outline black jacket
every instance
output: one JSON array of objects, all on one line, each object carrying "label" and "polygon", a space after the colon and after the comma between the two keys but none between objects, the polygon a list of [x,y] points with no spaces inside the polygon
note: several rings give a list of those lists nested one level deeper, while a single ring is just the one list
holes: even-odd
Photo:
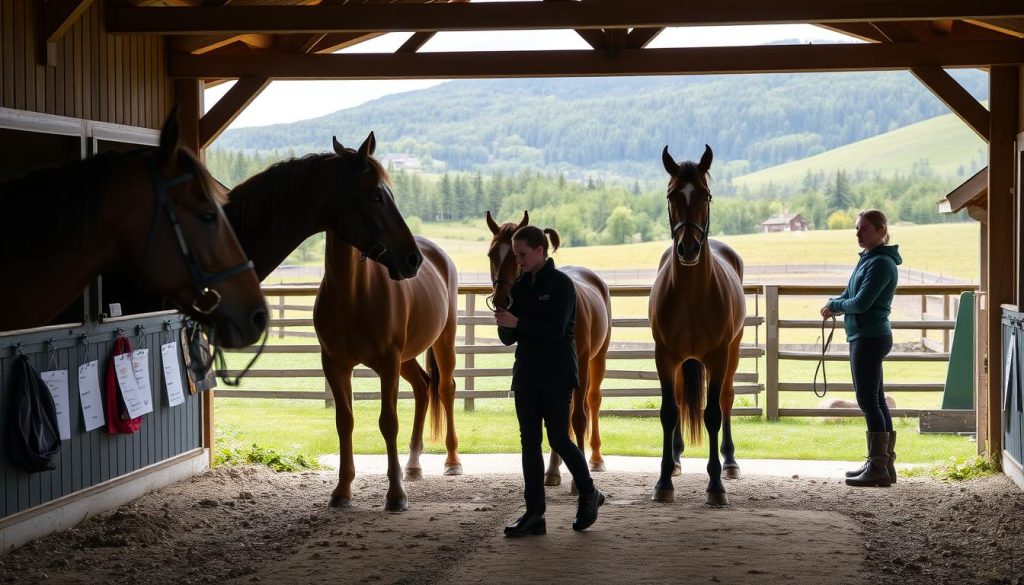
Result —
[{"label": "black jacket", "polygon": [[575,343],[576,290],[569,276],[555,269],[553,260],[548,259],[531,284],[531,275],[523,272],[511,288],[512,306],[510,310],[519,320],[517,328],[498,327],[499,339],[506,345],[517,343],[511,390],[548,389],[572,389],[578,386],[578,368]]}]

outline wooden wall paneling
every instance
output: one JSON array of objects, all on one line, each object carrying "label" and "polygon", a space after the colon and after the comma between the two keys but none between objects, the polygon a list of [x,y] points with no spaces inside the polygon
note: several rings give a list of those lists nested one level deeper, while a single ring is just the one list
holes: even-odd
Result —
[{"label": "wooden wall paneling", "polygon": [[131,126],[140,126],[139,119],[139,102],[141,98],[140,91],[141,82],[140,77],[139,48],[140,40],[138,35],[132,35],[127,41],[126,45],[128,69],[128,74],[126,78],[128,85],[126,96],[128,102],[127,105],[130,113],[129,122]]},{"label": "wooden wall paneling", "polygon": [[94,50],[93,37],[88,14],[92,10],[87,10],[75,25],[81,32],[82,45],[81,64],[82,71],[81,75],[80,98],[82,102],[82,117],[88,119],[95,119],[92,110],[92,87],[93,83],[92,54]]},{"label": "wooden wall paneling", "polygon": [[107,112],[103,121],[115,122],[116,112],[116,81],[117,77],[115,69],[116,39],[113,35],[105,34],[106,60],[103,68],[106,75],[106,94]]},{"label": "wooden wall paneling", "polygon": [[124,116],[124,77],[123,52],[124,36],[113,35],[113,81],[115,99],[110,121],[114,123],[126,123]]},{"label": "wooden wall paneling", "polygon": [[[46,56],[38,54],[38,52],[46,50],[44,46],[38,42],[38,37],[31,45],[37,53],[34,60],[33,67],[35,74],[35,95],[36,111],[43,112],[47,112],[46,106],[47,100],[47,70],[51,68],[41,64],[41,59]],[[33,31],[38,31],[38,23],[41,16],[41,10],[35,10],[36,20],[36,24],[33,25]],[[38,32],[33,33],[38,35]]]},{"label": "wooden wall paneling", "polygon": [[73,53],[73,63],[70,65],[73,67],[74,83],[71,96],[74,104],[74,115],[77,119],[85,117],[84,112],[83,91],[83,70],[84,54],[86,50],[82,24],[78,20],[67,34],[73,35],[71,44]]},{"label": "wooden wall paneling", "polygon": [[36,102],[36,63],[38,63],[37,50],[38,43],[36,41],[38,28],[37,19],[39,11],[35,4],[28,4],[25,10],[25,48],[26,52],[25,71],[25,109],[31,111],[39,111]]},{"label": "wooden wall paneling", "polygon": [[4,26],[2,40],[2,70],[0,74],[4,79],[3,93],[1,102],[4,107],[14,107],[14,90],[15,86],[14,73],[14,2],[0,2],[0,9],[3,13]]},{"label": "wooden wall paneling", "polygon": [[[5,7],[6,3],[0,2],[0,51],[3,51],[10,25],[9,21],[5,14]],[[0,71],[0,106],[5,106],[4,95],[4,89],[7,84],[6,79],[6,67],[4,67],[4,60],[2,55],[0,55],[0,67],[3,67]],[[2,510],[3,502],[0,500],[0,513]],[[4,479],[0,476],[0,480]]]},{"label": "wooden wall paneling", "polygon": [[101,69],[101,54],[104,45],[102,33],[99,22],[99,11],[96,5],[92,5],[87,14],[92,40],[92,46],[90,67],[91,87],[91,102],[92,108],[91,117],[95,120],[103,120],[101,113],[102,105],[102,79],[100,75]]},{"label": "wooden wall paneling", "polygon": [[14,75],[14,109],[25,109],[25,46],[26,42],[25,35],[25,28],[26,24],[24,14],[26,7],[23,1],[14,2]]},{"label": "wooden wall paneling", "polygon": [[107,65],[109,38],[105,33],[103,22],[103,3],[98,3],[94,8],[96,16],[96,29],[98,34],[95,72],[97,83],[97,120],[109,121],[108,112],[108,74]]}]

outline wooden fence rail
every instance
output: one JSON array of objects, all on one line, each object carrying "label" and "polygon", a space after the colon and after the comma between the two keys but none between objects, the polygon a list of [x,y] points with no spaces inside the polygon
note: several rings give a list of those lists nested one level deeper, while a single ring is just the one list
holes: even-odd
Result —
[{"label": "wooden fence rail", "polygon": [[[736,394],[753,396],[756,406],[733,409],[736,415],[763,415],[771,419],[787,416],[821,416],[821,409],[779,408],[780,392],[810,392],[814,387],[811,383],[779,380],[779,364],[781,360],[816,361],[822,357],[818,352],[788,348],[779,342],[781,330],[818,329],[822,324],[820,320],[780,319],[780,299],[787,297],[811,296],[823,299],[841,292],[842,286],[822,285],[744,285],[748,297],[747,338],[754,341],[741,346],[741,357],[754,363],[754,371],[739,371],[733,380]],[[459,294],[464,297],[458,321],[464,332],[455,352],[463,356],[464,366],[455,370],[455,376],[462,379],[455,397],[464,401],[466,410],[473,410],[476,399],[508,397],[508,391],[476,389],[476,380],[484,378],[510,378],[512,348],[501,345],[492,337],[480,338],[478,328],[494,332],[493,316],[478,311],[479,297],[489,295],[492,289],[486,285],[460,285]],[[968,284],[922,285],[903,286],[896,291],[899,296],[919,296],[922,300],[922,320],[893,320],[895,330],[920,330],[923,341],[929,331],[943,331],[942,351],[894,352],[886,359],[904,362],[949,362],[948,336],[955,322],[950,316],[950,296],[979,287]],[[293,302],[292,297],[315,298],[317,286],[274,286],[264,288],[271,310],[278,316],[271,323],[281,337],[302,334],[316,338],[314,332],[294,330],[313,327],[312,318],[287,318],[286,313],[312,311],[312,305]],[[630,328],[649,328],[649,319],[632,315],[613,317],[613,341],[608,360],[654,360],[653,342],[617,342],[614,331]],[[325,391],[218,390],[218,397],[313,399],[334,403],[325,382]],[[247,373],[250,378],[324,378],[321,368],[290,368],[286,369],[256,369]],[[608,368],[605,380],[658,381],[657,373],[652,369]],[[618,388],[605,382],[604,397],[660,397],[659,387]],[[319,354],[320,348],[315,344],[266,345],[263,351],[268,354]],[[943,390],[942,384],[913,382],[887,382],[888,392],[934,392]],[[612,297],[648,297],[649,286],[612,286]],[[509,355],[507,367],[477,367],[475,358],[479,355]],[[656,409],[630,410],[604,409],[602,415],[654,416]],[[927,299],[943,299],[943,318],[924,313],[929,309]],[[378,391],[355,391],[354,400],[379,400]],[[824,357],[827,362],[848,361],[846,352],[834,351]],[[352,375],[357,378],[375,378],[376,374],[367,368],[357,368]],[[829,389],[841,392],[853,391],[850,383],[829,383]],[[829,416],[851,416],[860,413],[856,410],[829,409]],[[899,416],[918,416],[919,410],[898,409],[893,412]],[[251,347],[231,351],[240,354],[253,353],[257,349]],[[410,391],[399,392],[399,399],[413,398]],[[222,375],[238,375],[238,370],[225,370]],[[835,327],[842,329],[840,318]]]}]

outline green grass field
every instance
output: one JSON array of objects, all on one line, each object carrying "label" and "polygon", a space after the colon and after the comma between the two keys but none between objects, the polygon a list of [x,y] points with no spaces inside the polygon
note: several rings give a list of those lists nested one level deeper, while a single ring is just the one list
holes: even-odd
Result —
[{"label": "green grass field", "polygon": [[734,178],[733,183],[737,188],[742,186],[752,189],[768,185],[799,184],[808,171],[833,173],[837,170],[863,170],[870,174],[890,175],[907,171],[920,161],[927,160],[933,171],[942,176],[956,176],[966,161],[985,160],[983,152],[984,142],[954,115],[949,114],[920,122],[825,152],[821,154]]}]

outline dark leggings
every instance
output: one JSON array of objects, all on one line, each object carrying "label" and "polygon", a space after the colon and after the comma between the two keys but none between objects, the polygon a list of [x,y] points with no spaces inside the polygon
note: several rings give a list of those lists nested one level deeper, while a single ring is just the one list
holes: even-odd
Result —
[{"label": "dark leggings", "polygon": [[528,513],[544,514],[545,510],[544,471],[544,459],[542,451],[542,423],[547,429],[548,442],[566,464],[581,494],[593,493],[594,485],[584,455],[570,439],[568,428],[572,391],[567,389],[530,389],[514,391],[516,413],[520,428],[522,451],[522,462],[525,484],[525,498]]},{"label": "dark leggings", "polygon": [[883,337],[863,338],[850,342],[849,347],[851,372],[858,405],[865,415],[868,432],[891,432],[893,428],[891,415],[884,395],[883,372],[883,359],[891,351],[893,343],[891,336]]}]

